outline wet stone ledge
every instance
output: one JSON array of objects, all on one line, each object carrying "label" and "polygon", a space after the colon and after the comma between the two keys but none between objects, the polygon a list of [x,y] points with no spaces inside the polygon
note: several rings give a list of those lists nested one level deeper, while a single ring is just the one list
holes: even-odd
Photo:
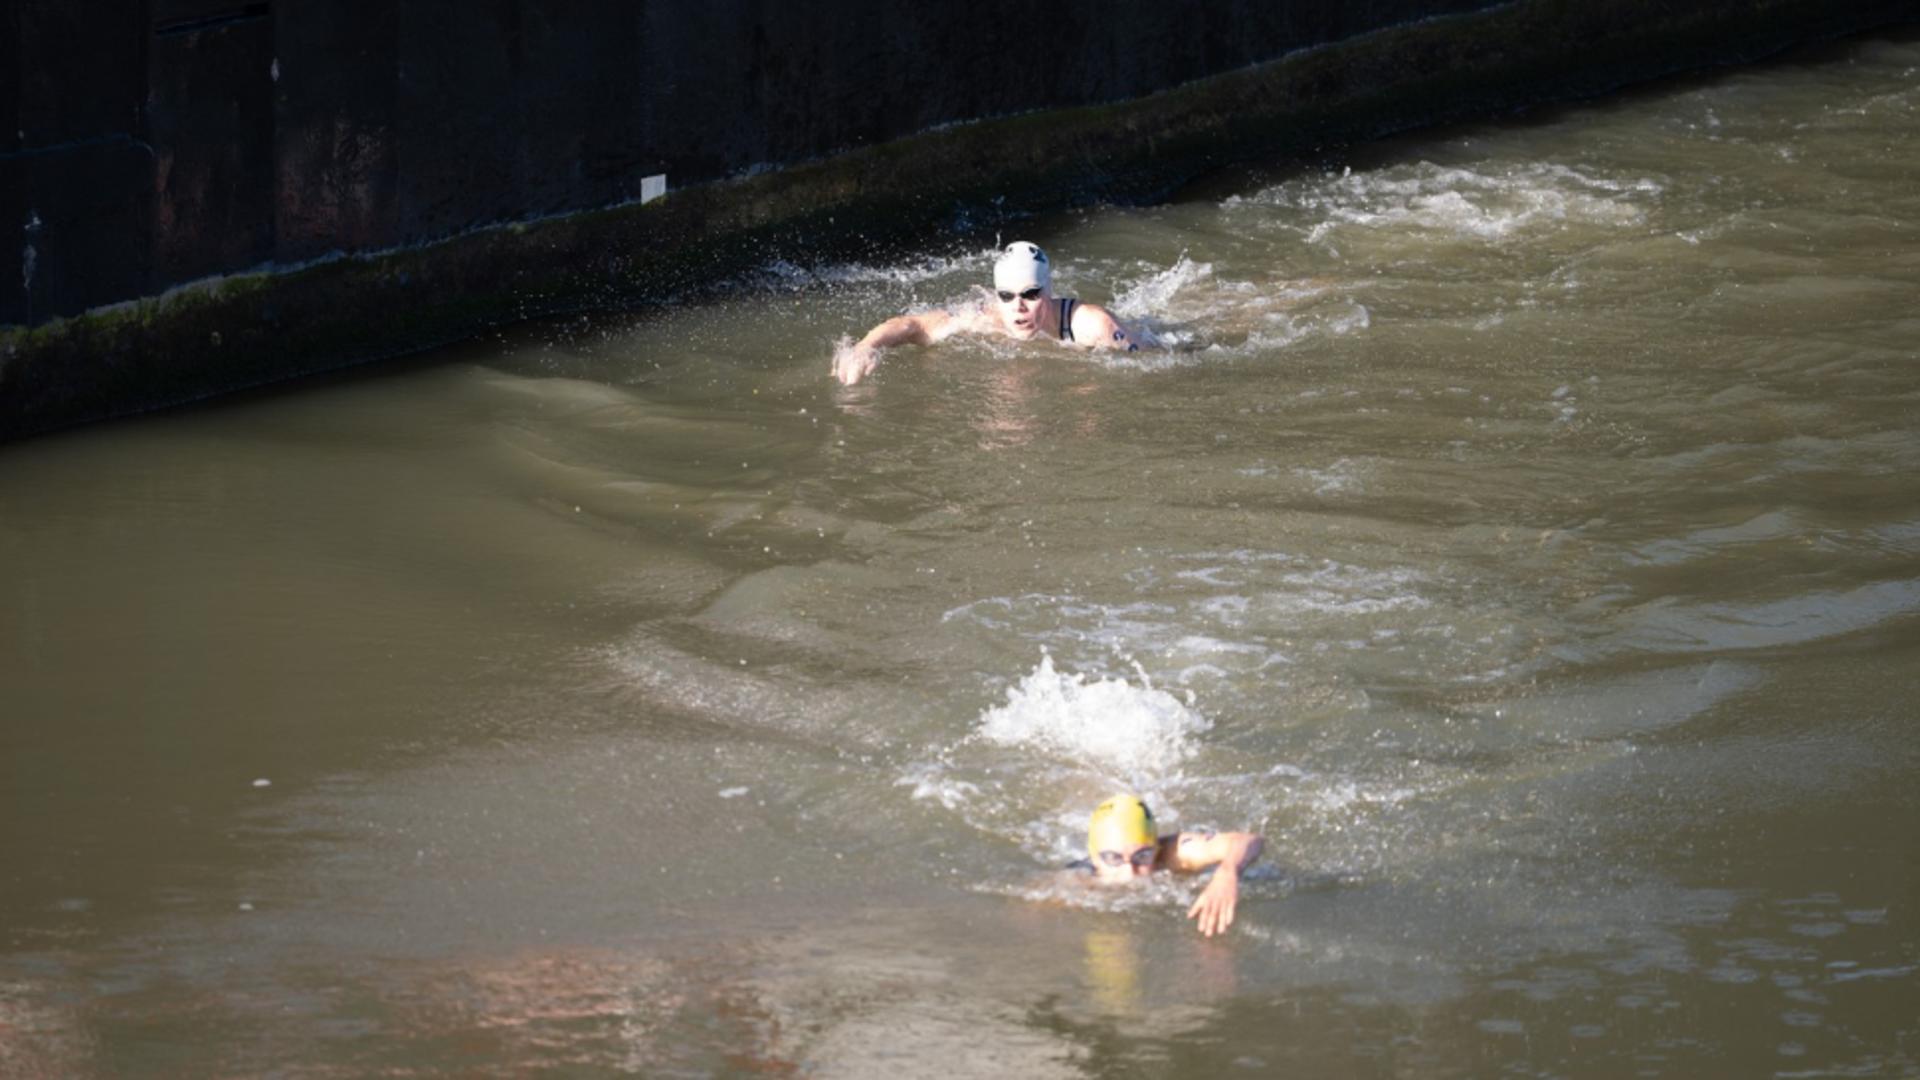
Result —
[{"label": "wet stone ledge", "polygon": [[[1365,31],[1116,102],[1070,104],[954,123],[888,139],[883,125],[854,150],[812,154],[778,167],[732,168],[724,155],[654,163],[673,183],[665,197],[641,202],[642,175],[582,146],[545,145],[542,157],[587,170],[578,181],[530,176],[526,162],[490,176],[495,188],[523,183],[535,207],[491,203],[477,211],[491,220],[532,212],[547,216],[475,228],[441,203],[394,209],[380,229],[355,212],[395,201],[368,169],[406,148],[341,139],[268,161],[240,153],[184,163],[162,143],[76,140],[57,161],[14,138],[0,154],[0,213],[23,223],[21,274],[28,289],[61,258],[108,267],[85,285],[120,290],[126,298],[36,320],[28,297],[0,310],[0,437],[16,438],[427,349],[530,318],[696,301],[772,261],[883,260],[909,247],[983,241],[1009,219],[1090,202],[1150,203],[1211,170],[1236,162],[1290,160],[1382,134],[1596,94],[1659,75],[1760,58],[1796,44],[1920,18],[1916,0],[1833,5],[1802,0],[1732,0],[1682,5],[1643,0],[1521,0],[1506,4],[1434,3],[1448,13]],[[96,171],[121,184],[198,185],[182,203],[151,200],[107,213],[69,248],[55,250],[21,180],[27,169]],[[231,32],[212,62],[279,72],[269,5],[171,2],[153,37],[169,47]],[[182,130],[249,132],[261,148],[268,119],[244,100],[226,109],[206,102],[167,121]],[[368,28],[341,18],[322,28],[327,46],[351,50]],[[155,281],[157,261],[198,278],[142,296],[138,283]],[[569,197],[633,193],[603,209],[568,211]],[[114,231],[147,239],[139,259],[118,259]],[[1041,86],[1042,96],[1091,97],[1114,88]],[[12,61],[24,50],[18,23],[0,42],[0,57]],[[0,111],[27,112],[33,77],[11,104],[0,90]],[[734,156],[765,151],[765,142],[733,147]],[[562,116],[593,101],[559,101]],[[1403,21],[1407,5],[1380,4]],[[979,104],[961,94],[947,109]]]}]

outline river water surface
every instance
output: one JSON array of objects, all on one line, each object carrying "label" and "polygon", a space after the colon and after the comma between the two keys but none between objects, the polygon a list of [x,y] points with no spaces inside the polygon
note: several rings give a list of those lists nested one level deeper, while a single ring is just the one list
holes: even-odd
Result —
[{"label": "river water surface", "polygon": [[[1920,39],[1908,33],[1523,120],[1376,144],[1315,168],[1220,176],[1167,204],[1009,223],[1055,253],[1059,291],[1106,303],[1166,346],[1118,358],[966,338],[898,354],[852,390],[826,376],[835,342],[907,307],[965,302],[989,270],[992,236],[884,266],[771,266],[717,303],[527,329],[375,373],[7,447],[0,456],[0,1073],[8,1076],[563,1074],[900,1076],[1920,1076]],[[1207,941],[1182,917],[1192,880],[1101,896],[1062,884],[1094,801],[1121,787],[1145,793],[1167,824],[1259,829],[1269,840],[1230,935]]]}]

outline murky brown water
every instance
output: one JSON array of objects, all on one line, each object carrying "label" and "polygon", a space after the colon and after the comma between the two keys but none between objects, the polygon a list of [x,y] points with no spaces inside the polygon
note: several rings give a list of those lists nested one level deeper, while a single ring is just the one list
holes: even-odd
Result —
[{"label": "murky brown water", "polygon": [[[1055,349],[963,341],[895,358],[853,391],[826,379],[833,342],[907,306],[959,299],[987,272],[988,245],[888,267],[775,268],[736,301],[600,325],[538,328],[389,371],[0,450],[0,1073],[8,1076],[529,1074],[916,1076],[1920,1076],[1920,213],[1920,39],[1905,34],[1554,115],[1371,146],[1321,172],[1223,177],[1172,205],[1022,223],[1061,262],[1059,285],[1153,327],[1172,347],[1111,364]],[[1094,800],[1119,785],[1144,790],[1170,820],[1263,830],[1270,842],[1231,936],[1206,942],[1180,917],[1191,882],[1087,900],[1053,884]]]}]

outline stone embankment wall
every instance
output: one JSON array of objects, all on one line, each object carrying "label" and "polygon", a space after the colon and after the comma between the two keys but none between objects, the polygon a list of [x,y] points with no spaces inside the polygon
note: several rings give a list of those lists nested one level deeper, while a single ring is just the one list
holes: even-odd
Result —
[{"label": "stone embankment wall", "polygon": [[1113,4],[1084,0],[1023,8],[947,2],[709,0],[698,4],[572,0],[156,0],[119,6],[16,0],[0,16],[0,248],[19,272],[0,275],[0,440],[430,347],[527,317],[696,297],[706,285],[775,259],[874,255],[1082,201],[1148,201],[1213,168],[1542,101],[1586,95],[1673,71],[1758,57],[1796,43],[1920,17],[1917,0],[1697,0],[1318,0]]}]

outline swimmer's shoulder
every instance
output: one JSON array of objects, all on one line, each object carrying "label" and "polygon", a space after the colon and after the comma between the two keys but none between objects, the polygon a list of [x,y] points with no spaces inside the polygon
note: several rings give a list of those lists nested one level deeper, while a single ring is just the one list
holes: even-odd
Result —
[{"label": "swimmer's shoulder", "polygon": [[1137,352],[1145,342],[1125,326],[1106,307],[1088,302],[1076,302],[1070,316],[1074,341],[1090,348]]}]

